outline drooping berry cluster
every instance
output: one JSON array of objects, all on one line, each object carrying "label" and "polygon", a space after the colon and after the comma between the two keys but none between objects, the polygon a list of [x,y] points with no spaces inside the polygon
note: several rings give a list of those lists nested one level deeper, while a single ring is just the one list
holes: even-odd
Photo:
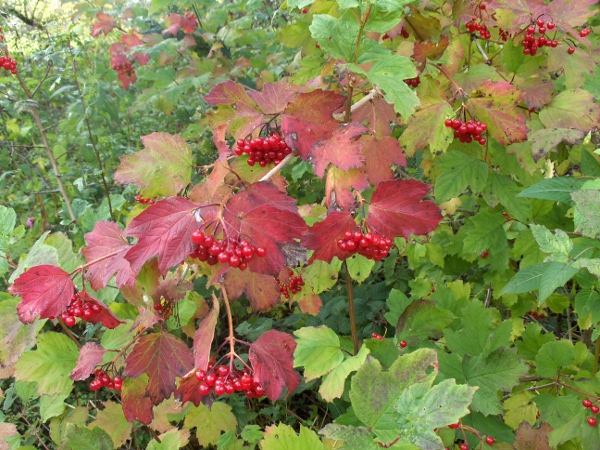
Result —
[{"label": "drooping berry cluster", "polygon": [[591,30],[588,28],[584,28],[580,30],[579,35],[581,37],[586,37],[591,34]]},{"label": "drooping berry cluster", "polygon": [[372,333],[371,338],[379,340],[383,340],[384,338],[383,336],[376,333]]},{"label": "drooping berry cluster", "polygon": [[338,248],[342,251],[352,254],[357,253],[369,259],[380,261],[388,256],[391,247],[393,243],[392,239],[377,234],[369,233],[364,234],[359,230],[353,231],[346,231],[343,239],[339,239],[337,242]]},{"label": "drooping berry cluster", "polygon": [[210,363],[206,371],[201,369],[196,371],[195,376],[199,382],[198,386],[198,390],[201,395],[205,396],[209,394],[212,390],[216,396],[230,395],[236,392],[243,392],[247,398],[261,398],[264,394],[264,390],[258,381],[251,376],[249,370],[240,371],[236,369],[230,370],[229,366],[223,365],[215,366]]},{"label": "drooping berry cluster", "polygon": [[445,119],[445,126],[454,129],[454,139],[459,138],[460,142],[466,143],[470,143],[474,141],[478,142],[482,145],[485,145],[487,141],[482,135],[487,129],[487,125],[485,123],[471,119],[465,123],[459,119]]},{"label": "drooping berry cluster", "polygon": [[538,48],[544,47],[552,47],[554,48],[558,46],[558,42],[545,36],[546,31],[555,29],[555,24],[552,22],[545,23],[543,19],[538,19],[536,23],[531,24],[526,30],[526,34],[521,43],[523,47],[523,54],[532,56],[536,55]]},{"label": "drooping berry cluster", "polygon": [[92,391],[97,391],[103,387],[107,387],[109,389],[113,389],[117,391],[121,391],[122,387],[123,380],[121,376],[117,375],[112,379],[107,375],[103,369],[97,369],[94,373],[95,378],[90,382],[89,386]]},{"label": "drooping berry cluster", "polygon": [[282,295],[287,299],[289,299],[291,294],[295,294],[301,291],[305,283],[303,279],[301,274],[295,275],[294,271],[290,269],[288,273],[289,277],[288,283],[282,283],[280,279],[276,278],[275,281],[279,286],[279,290]]},{"label": "drooping berry cluster", "polygon": [[135,74],[135,70],[134,70],[131,62],[129,61],[120,61],[116,62],[113,62],[111,65],[113,70],[114,70],[125,76],[130,77]]},{"label": "drooping berry cluster", "polygon": [[13,74],[17,74],[17,65],[18,65],[17,61],[13,59],[9,56],[0,56],[0,68],[2,68],[6,70],[11,72]]},{"label": "drooping berry cluster", "polygon": [[93,301],[87,301],[81,297],[79,293],[75,293],[72,298],[71,302],[67,308],[67,311],[63,312],[60,317],[63,322],[69,327],[75,326],[77,316],[84,321],[88,321],[101,312],[102,308],[99,304]]},{"label": "drooping berry cluster", "polygon": [[478,19],[479,18],[475,17],[465,24],[466,29],[471,33],[479,33],[479,36],[483,39],[488,40],[491,38],[491,34],[487,27],[484,23],[478,23]]},{"label": "drooping berry cluster", "polygon": [[233,239],[222,239],[216,240],[214,236],[210,235],[206,235],[200,230],[195,230],[192,235],[192,241],[198,245],[196,249],[190,256],[191,257],[207,263],[212,266],[218,263],[224,264],[242,270],[246,270],[249,262],[253,260],[254,256],[263,257],[267,254],[265,247],[256,247],[245,240]]},{"label": "drooping berry cluster", "polygon": [[257,162],[262,168],[271,163],[279,164],[283,158],[293,151],[287,144],[281,135],[274,133],[267,138],[260,137],[243,140],[238,140],[234,151],[236,155],[248,154],[247,165],[254,166]]},{"label": "drooping berry cluster", "polygon": [[155,204],[156,198],[150,199],[144,198],[139,195],[138,194],[135,198],[135,200],[137,203],[144,204],[151,204],[149,205]]},{"label": "drooping berry cluster", "polygon": [[[595,406],[591,400],[586,398],[582,402],[582,404],[585,408],[590,410],[590,411],[593,415],[597,415],[600,411],[600,406],[599,408],[596,404]],[[596,417],[589,417],[587,420],[588,425],[592,426],[593,427],[597,425],[597,421]]]},{"label": "drooping berry cluster", "polygon": [[420,84],[420,77],[416,76],[418,77],[406,79],[402,80],[408,85],[415,88],[419,86]]}]

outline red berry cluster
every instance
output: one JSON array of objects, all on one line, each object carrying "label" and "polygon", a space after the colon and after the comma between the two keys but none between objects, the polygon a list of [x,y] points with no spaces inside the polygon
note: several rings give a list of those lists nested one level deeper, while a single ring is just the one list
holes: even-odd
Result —
[{"label": "red berry cluster", "polygon": [[263,247],[256,247],[245,240],[223,239],[216,240],[214,236],[210,235],[206,235],[200,230],[195,230],[192,235],[192,241],[198,245],[197,249],[189,256],[207,263],[212,266],[218,263],[225,264],[235,268],[236,267],[243,271],[247,269],[247,265],[255,256],[262,257],[266,256],[266,249]]},{"label": "red berry cluster", "polygon": [[76,318],[78,317],[87,322],[102,310],[101,306],[97,302],[91,301],[81,300],[79,293],[75,293],[72,298],[71,302],[67,308],[67,311],[63,312],[60,317],[63,322],[69,327],[75,326]]},{"label": "red berry cluster", "polygon": [[499,28],[499,35],[500,39],[505,42],[510,38],[510,34],[505,30],[503,28]]},{"label": "red berry cluster", "polygon": [[384,338],[383,336],[376,333],[372,333],[371,338],[379,340],[383,340]]},{"label": "red berry cluster", "polygon": [[155,203],[155,201],[156,197],[155,197],[152,199],[148,199],[144,198],[139,195],[138,194],[135,198],[135,200],[137,203],[144,204],[149,204],[151,205]]},{"label": "red berry cluster", "polygon": [[539,314],[538,313],[537,311],[529,311],[525,314],[531,316],[536,320],[541,319],[543,319],[547,316],[543,313]]},{"label": "red berry cluster", "polygon": [[591,34],[591,30],[588,28],[582,28],[579,33],[580,37],[586,37]]},{"label": "red berry cluster", "polygon": [[420,84],[420,77],[416,77],[414,78],[404,79],[403,81],[408,85],[415,88],[419,86]]},{"label": "red berry cluster", "polygon": [[243,392],[247,398],[261,398],[264,394],[264,390],[256,379],[253,378],[247,370],[241,371],[234,369],[231,371],[229,366],[223,365],[216,366],[209,364],[207,371],[201,369],[196,371],[195,376],[199,383],[198,388],[200,395],[207,396],[212,390],[218,396],[234,394],[236,392]]},{"label": "red berry cluster", "polygon": [[121,391],[122,387],[123,379],[118,375],[111,379],[102,369],[97,369],[94,373],[95,379],[90,382],[89,386],[92,391],[97,391],[103,387],[107,387],[109,389],[113,389],[117,391]]},{"label": "red berry cluster", "polygon": [[478,19],[475,17],[465,24],[466,27],[469,32],[474,33],[478,32],[481,38],[487,40],[491,39],[491,34],[486,25],[482,23],[477,23]]},{"label": "red berry cluster", "polygon": [[[545,23],[541,18],[535,23],[531,24],[526,30],[526,34],[521,44],[523,47],[523,54],[532,56],[536,55],[538,49],[545,46],[554,48],[558,46],[558,42],[556,40],[547,38],[545,35],[546,32],[555,28],[555,24],[552,22]],[[538,34],[536,37],[536,30]]]},{"label": "red berry cluster", "polygon": [[111,63],[112,69],[119,73],[120,74],[125,76],[128,77],[135,75],[135,70],[134,70],[131,62],[129,61],[120,61],[118,60],[117,62],[113,62]]},{"label": "red berry cluster", "polygon": [[459,119],[445,119],[445,126],[454,129],[454,138],[459,138],[460,142],[467,143],[471,143],[472,141],[476,141],[483,145],[485,145],[487,141],[482,135],[487,129],[487,125],[485,123],[471,119],[467,122],[463,122]]},{"label": "red berry cluster", "polygon": [[[596,404],[595,406],[591,400],[586,398],[582,401],[582,405],[587,409],[589,409],[592,414],[596,415],[600,412],[600,408]],[[587,420],[588,425],[592,426],[593,427],[597,425],[597,421],[596,417],[589,417]]]},{"label": "red berry cluster", "polygon": [[10,57],[11,56],[0,56],[0,68],[2,68],[6,70],[11,72],[13,74],[17,74],[17,68],[18,62]]},{"label": "red berry cluster", "polygon": [[293,151],[287,144],[281,135],[274,133],[267,138],[258,137],[256,138],[237,141],[237,145],[234,151],[236,155],[248,154],[247,165],[254,166],[257,162],[262,168],[268,164],[273,163],[278,164],[286,156]]},{"label": "red berry cluster", "polygon": [[377,234],[369,233],[364,234],[359,230],[353,231],[346,231],[343,239],[339,239],[337,242],[338,247],[341,251],[346,252],[351,254],[358,253],[368,259],[372,259],[376,261],[380,261],[388,256],[391,247],[393,243],[392,239]]},{"label": "red berry cluster", "polygon": [[279,290],[286,299],[290,299],[290,293],[293,294],[300,292],[305,283],[303,279],[301,274],[295,275],[295,272],[293,270],[289,270],[288,274],[290,278],[286,284],[282,284],[278,278],[274,279],[279,286]]}]

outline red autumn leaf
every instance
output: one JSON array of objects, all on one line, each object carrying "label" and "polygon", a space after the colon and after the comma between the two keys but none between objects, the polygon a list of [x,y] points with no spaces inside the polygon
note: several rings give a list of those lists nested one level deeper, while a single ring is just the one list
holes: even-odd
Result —
[{"label": "red autumn leaf", "polygon": [[123,34],[121,37],[121,42],[125,45],[127,50],[130,50],[135,47],[142,46],[143,42],[140,38],[137,33],[132,32],[129,34]]},{"label": "red autumn leaf", "polygon": [[125,285],[132,286],[135,282],[135,275],[131,269],[129,261],[125,260],[125,255],[131,248],[118,224],[112,222],[102,221],[97,222],[92,232],[86,234],[85,239],[88,245],[83,248],[82,252],[88,263],[98,260],[87,269],[86,276],[94,290],[98,290],[104,288],[113,276],[116,275],[115,282],[119,288]]},{"label": "red autumn leaf", "polygon": [[198,389],[198,381],[195,377],[195,373],[193,372],[180,379],[179,386],[176,390],[174,396],[180,402],[184,403],[188,401],[192,402],[195,406],[199,406],[199,405],[203,400],[206,396],[201,395]]},{"label": "red autumn leaf", "polygon": [[549,79],[538,77],[532,77],[517,85],[519,90],[523,93],[523,100],[529,107],[540,108],[551,101],[554,91],[554,86],[551,80]]},{"label": "red autumn leaf", "polygon": [[400,147],[397,139],[391,136],[387,136],[380,139],[368,135],[362,137],[360,141],[364,144],[362,150],[366,163],[366,173],[368,181],[373,185],[394,178],[394,174],[391,165],[406,166],[406,158],[401,147]]},{"label": "red autumn leaf", "polygon": [[157,287],[150,294],[155,304],[159,303],[164,298],[167,302],[174,303],[183,299],[188,291],[193,290],[193,283],[182,281],[182,274],[181,270],[177,270],[174,272],[169,272],[163,277],[159,279]]},{"label": "red autumn leaf", "polygon": [[101,309],[100,312],[94,314],[90,319],[86,319],[86,321],[94,324],[101,323],[106,327],[112,329],[116,328],[119,324],[126,323],[120,320],[119,320],[117,316],[109,309],[105,303],[89,294],[87,291],[81,291],[79,294],[80,299],[83,301],[99,305]]},{"label": "red autumn leaf", "polygon": [[449,40],[447,36],[442,36],[439,42],[437,43],[430,39],[425,42],[415,41],[413,57],[414,56],[415,60],[423,64],[425,63],[427,58],[434,60],[440,58],[448,46]]},{"label": "red autumn leaf", "polygon": [[126,259],[130,261],[132,270],[137,274],[146,261],[158,255],[158,266],[161,274],[165,274],[170,268],[179,264],[195,249],[195,245],[191,239],[192,232],[198,229],[198,223],[194,215],[194,211],[199,206],[186,199],[179,197],[171,197],[162,200],[150,206],[130,222],[125,231],[128,236],[137,237],[139,241],[129,251],[126,255]]},{"label": "red autumn leaf", "polygon": [[12,295],[21,295],[22,299],[17,308],[19,319],[24,323],[32,323],[39,314],[41,319],[60,316],[67,308],[75,291],[75,287],[69,274],[58,267],[50,265],[39,265],[31,268],[22,273],[8,290]]},{"label": "red autumn leaf", "polygon": [[231,191],[230,187],[224,182],[226,176],[230,174],[231,170],[227,161],[227,160],[220,161],[215,161],[213,171],[200,183],[195,185],[191,190],[189,194],[189,198],[192,202],[200,204],[218,203],[222,201]]},{"label": "red autumn leaf", "polygon": [[[514,35],[519,32],[537,18],[548,14],[548,6],[544,0],[503,0],[501,1],[495,0],[487,5],[490,10],[502,9],[513,14],[504,14],[498,24],[512,35]],[[469,7],[477,8],[476,3],[471,3]],[[472,9],[470,11],[471,19],[473,16]],[[468,17],[465,22],[470,19]]]},{"label": "red autumn leaf", "polygon": [[391,129],[390,124],[397,122],[397,116],[393,106],[386,101],[383,97],[377,97],[361,106],[354,111],[352,115],[352,121],[359,123],[366,121],[368,126],[373,130],[375,136],[378,138],[391,135]]},{"label": "red autumn leaf", "polygon": [[422,199],[430,190],[431,186],[413,179],[407,180],[392,180],[379,183],[372,196],[367,219],[367,223],[371,231],[392,238],[401,236],[408,239],[411,234],[424,235],[435,229],[438,225],[442,218],[439,207],[431,201]]},{"label": "red autumn leaf", "polygon": [[162,36],[169,34],[176,36],[180,27],[185,34],[191,34],[197,29],[198,24],[194,15],[187,16],[173,13],[165,19],[165,23],[168,28],[162,31]]},{"label": "red autumn leaf", "polygon": [[307,248],[315,250],[309,262],[309,264],[316,260],[322,260],[330,263],[335,256],[342,260],[347,257],[347,252],[342,252],[337,245],[337,241],[343,238],[345,231],[353,231],[356,227],[356,222],[349,212],[332,212],[327,216],[325,220],[316,223],[312,226],[310,235],[301,243]]},{"label": "red autumn leaf", "polygon": [[214,338],[215,329],[219,312],[219,302],[215,300],[209,313],[203,318],[196,331],[194,337],[194,347],[195,368],[205,370],[207,369],[210,359],[211,345]]},{"label": "red autumn leaf", "polygon": [[233,210],[241,210],[246,203],[256,207],[264,205],[270,205],[282,210],[286,210],[290,212],[297,213],[296,200],[280,189],[272,183],[268,181],[254,183],[247,188],[236,195],[227,203],[227,207]]},{"label": "red autumn leaf", "polygon": [[243,104],[255,109],[256,105],[250,97],[242,85],[232,80],[228,80],[219,84],[212,89],[204,98],[209,105],[214,106],[221,104],[229,105],[236,104],[236,105]]},{"label": "red autumn leaf", "polygon": [[135,71],[133,69],[129,71],[119,71],[117,78],[121,83],[123,89],[128,90],[130,86],[136,82],[137,81],[137,77]]},{"label": "red autumn leaf", "polygon": [[294,339],[291,335],[274,330],[269,330],[257,339],[249,348],[249,359],[252,365],[254,372],[254,376],[259,382],[263,388],[267,397],[275,402],[281,395],[285,386],[288,396],[294,391],[301,381],[301,377],[297,372],[293,370],[293,353],[296,347],[296,343]]},{"label": "red autumn leaf", "polygon": [[149,54],[144,52],[137,52],[132,54],[131,59],[133,61],[137,61],[140,65],[144,66],[148,63],[149,59]]},{"label": "red autumn leaf", "polygon": [[326,169],[329,164],[332,164],[338,168],[346,171],[352,168],[359,168],[364,166],[365,158],[361,150],[364,142],[356,140],[359,136],[366,133],[367,129],[363,126],[356,123],[342,124],[337,127],[329,138],[317,141],[310,150],[310,158],[315,166],[314,172],[319,178],[323,178]]},{"label": "red autumn leaf", "polygon": [[344,171],[335,167],[331,167],[327,172],[325,187],[326,193],[326,205],[329,209],[336,207],[346,210],[350,210],[354,208],[355,204],[355,198],[350,188],[359,191],[367,188],[368,184],[366,174],[363,169],[352,169],[348,171]]},{"label": "red autumn leaf", "polygon": [[254,100],[264,114],[277,114],[284,110],[290,102],[291,103],[295,98],[299,94],[294,90],[294,86],[284,81],[273,83],[265,83],[262,92],[252,90],[248,90],[247,95],[253,100]]},{"label": "red autumn leaf", "polygon": [[159,321],[163,320],[163,318],[157,315],[156,311],[151,307],[146,308],[138,308],[141,310],[137,317],[132,325],[130,330],[136,330],[137,333],[142,333],[142,332],[154,327]]},{"label": "red autumn leaf", "polygon": [[128,377],[138,377],[143,374],[148,375],[149,380],[146,390],[154,406],[169,397],[174,391],[176,387],[176,377],[181,377],[188,373],[193,367],[193,354],[184,342],[169,333],[160,332],[146,335],[139,339],[125,361],[126,367],[124,375]]},{"label": "red autumn leaf", "polygon": [[106,35],[112,31],[116,26],[116,20],[111,16],[103,12],[99,12],[96,17],[98,21],[93,24],[91,35],[92,37],[96,37],[103,33]]},{"label": "red autumn leaf", "polygon": [[317,295],[311,292],[301,293],[291,299],[296,301],[302,313],[309,314],[315,316],[319,313],[322,306],[322,302],[321,298]]},{"label": "red autumn leaf", "polygon": [[91,342],[87,342],[80,350],[80,352],[76,366],[70,374],[70,379],[77,381],[84,380],[88,378],[94,373],[95,369],[102,361],[105,349],[98,344]]},{"label": "red autumn leaf", "polygon": [[127,421],[132,422],[137,419],[142,423],[147,424],[151,423],[153,419],[153,405],[152,401],[146,392],[147,381],[145,376],[140,378],[125,378],[122,385],[121,398],[123,405],[123,412]]},{"label": "red autumn leaf", "polygon": [[589,19],[597,13],[596,8],[592,8],[593,6],[597,6],[597,0],[554,0],[548,4],[548,12],[555,20],[556,25],[560,29],[564,29],[569,32],[574,31],[570,34],[577,36],[580,34],[570,27],[577,27],[585,25]]},{"label": "red autumn leaf", "polygon": [[254,311],[266,311],[281,302],[281,294],[277,285],[272,275],[267,275],[250,271],[230,270],[225,274],[223,284],[229,296],[230,300],[238,299],[244,293],[249,300],[251,306]]},{"label": "red autumn leaf", "polygon": [[345,101],[344,97],[331,91],[315,90],[309,93],[299,94],[295,101],[286,108],[282,120],[282,129],[289,146],[297,151],[301,158],[307,159],[312,145],[319,140],[329,138],[340,123],[332,117],[333,113],[341,107]]}]

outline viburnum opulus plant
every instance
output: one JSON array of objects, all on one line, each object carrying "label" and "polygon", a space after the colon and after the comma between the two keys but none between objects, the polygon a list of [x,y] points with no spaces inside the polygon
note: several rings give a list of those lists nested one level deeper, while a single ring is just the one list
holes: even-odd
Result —
[{"label": "viburnum opulus plant", "polygon": [[[599,316],[597,189],[600,165],[592,147],[599,137],[598,73],[593,1],[416,2],[295,0],[269,19],[284,21],[278,39],[289,49],[271,57],[286,67],[275,76],[256,56],[260,36],[241,38],[250,20],[236,5],[214,4],[215,12],[168,12],[161,33],[152,33],[130,18],[133,12],[97,12],[91,35],[111,37],[110,64],[124,90],[146,89],[141,95],[168,111],[169,97],[160,90],[172,77],[169,94],[182,91],[181,85],[206,88],[195,104],[212,139],[212,160],[200,162],[200,141],[189,129],[184,136],[160,130],[141,136],[143,149],[121,157],[113,179],[138,193],[124,222],[99,220],[85,235],[78,264],[27,263],[16,271],[8,292],[21,297],[16,308],[20,321],[29,324],[47,319],[66,335],[49,332],[14,366],[18,381],[37,381],[43,394],[70,394],[73,381],[85,381],[94,395],[111,395],[105,410],[127,422],[158,426],[184,446],[193,428],[199,445],[238,448],[246,442],[277,449],[282,435],[302,448],[383,448],[439,449],[557,447],[567,442],[586,450],[597,448],[598,355],[590,352]],[[315,433],[302,426],[299,436],[286,425],[270,425],[255,439],[230,410],[243,403],[254,411],[266,399],[280,404],[308,391],[332,406]],[[68,363],[49,371],[58,388],[38,375],[54,345],[67,355]],[[102,302],[103,291],[117,288],[119,301]],[[156,424],[170,415],[183,424]],[[112,434],[115,446],[128,439]],[[582,337],[574,344],[574,322]]]}]

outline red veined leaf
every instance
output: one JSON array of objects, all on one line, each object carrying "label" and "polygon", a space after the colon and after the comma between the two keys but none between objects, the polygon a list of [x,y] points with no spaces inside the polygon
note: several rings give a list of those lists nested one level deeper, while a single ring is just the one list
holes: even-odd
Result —
[{"label": "red veined leaf", "polygon": [[387,136],[380,139],[370,135],[366,135],[361,138],[363,145],[362,150],[366,163],[366,174],[369,182],[374,185],[386,180],[393,179],[394,175],[391,165],[406,166],[406,158],[401,147],[399,145],[397,139],[391,136]]},{"label": "red veined leaf", "polygon": [[109,33],[114,29],[117,24],[115,18],[107,14],[99,11],[96,17],[98,21],[93,24],[91,34],[92,37],[96,37],[103,33],[103,34],[107,35]]},{"label": "red veined leaf", "polygon": [[254,376],[259,382],[263,388],[267,397],[275,402],[281,395],[284,387],[287,388],[288,397],[294,391],[301,381],[301,377],[297,372],[293,370],[293,353],[296,347],[296,343],[293,337],[289,334],[273,330],[269,330],[257,339],[249,348],[249,359],[252,365],[254,372]]},{"label": "red veined leaf", "polygon": [[[493,11],[498,8],[508,12],[497,18],[497,24],[513,36],[524,28],[528,26],[531,22],[539,17],[548,13],[548,6],[544,0],[503,0],[500,4],[499,0],[495,0],[487,6]],[[477,8],[477,4],[473,3],[471,8]],[[473,16],[471,11],[471,18]]]},{"label": "red veined leaf", "polygon": [[199,405],[203,400],[206,396],[201,395],[198,389],[198,381],[195,377],[195,371],[193,371],[179,380],[179,386],[176,390],[174,396],[177,400],[183,403],[188,401],[192,402],[195,406],[199,406]]},{"label": "red veined leaf", "polygon": [[194,337],[194,346],[195,368],[198,369],[206,370],[208,366],[210,358],[211,345],[213,340],[219,312],[219,304],[218,300],[215,300],[209,313],[203,318],[196,331]]},{"label": "red veined leaf", "polygon": [[187,18],[186,16],[175,13],[171,13],[165,20],[165,24],[168,28],[162,31],[162,35],[171,34],[176,36],[180,27],[185,34],[192,34],[196,29],[198,25],[194,17]]},{"label": "red veined leaf", "polygon": [[343,238],[346,231],[353,231],[356,227],[356,222],[349,212],[332,212],[327,216],[325,220],[316,223],[312,226],[310,234],[302,243],[306,248],[314,250],[314,252],[310,259],[309,264],[316,260],[322,260],[329,263],[336,255],[341,261],[347,257],[347,252],[342,252],[337,245],[337,241]]},{"label": "red veined leaf", "polygon": [[106,327],[111,329],[115,328],[120,324],[125,323],[117,318],[117,316],[109,309],[105,303],[89,294],[87,291],[81,291],[79,294],[79,298],[83,301],[87,302],[94,303],[100,306],[101,310],[97,313],[93,315],[90,319],[86,319],[86,321],[94,324],[101,323]]},{"label": "red veined leaf", "polygon": [[121,398],[123,405],[123,412],[127,421],[132,422],[137,419],[142,423],[147,424],[151,423],[153,419],[153,405],[152,401],[146,392],[149,379],[145,376],[137,378],[125,378],[122,385]]},{"label": "red veined leaf", "polygon": [[352,117],[353,122],[361,123],[366,121],[368,126],[373,130],[375,137],[379,138],[390,135],[391,131],[390,123],[397,123],[397,116],[393,106],[386,101],[383,97],[378,97],[361,106],[353,112]]},{"label": "red veined leaf", "polygon": [[154,309],[150,306],[145,308],[138,308],[141,310],[137,317],[132,325],[130,330],[136,330],[136,333],[141,334],[142,332],[151,328],[164,318],[158,316]]},{"label": "red veined leaf", "polygon": [[127,50],[130,50],[135,47],[142,46],[143,42],[140,38],[138,34],[132,31],[128,34],[125,34],[121,35],[121,42],[125,45]]},{"label": "red veined leaf", "polygon": [[248,204],[254,207],[265,205],[270,205],[280,209],[289,211],[293,213],[298,213],[295,199],[286,194],[286,192],[279,189],[276,185],[269,181],[252,183],[248,188],[234,196],[230,200],[227,204],[227,208],[238,211],[243,209],[244,205]]},{"label": "red veined leaf", "polygon": [[75,291],[75,287],[69,274],[58,267],[50,265],[39,265],[31,268],[22,273],[8,290],[12,295],[21,295],[22,299],[17,308],[19,319],[24,323],[32,323],[39,314],[41,319],[60,316],[67,308]]},{"label": "red veined leaf", "polygon": [[352,168],[359,168],[365,165],[365,157],[361,151],[364,142],[356,140],[359,136],[366,133],[367,128],[357,123],[341,124],[335,129],[330,137],[318,141],[314,144],[309,153],[311,160],[315,166],[314,172],[319,178],[323,178],[326,169],[329,164],[332,164],[338,168],[346,171]]},{"label": "red veined leaf", "polygon": [[330,167],[325,180],[326,200],[326,206],[331,209],[335,209],[338,207],[345,210],[350,210],[354,208],[355,204],[355,198],[350,188],[360,191],[369,187],[366,175],[363,169],[353,169],[346,171],[341,170],[335,167]]},{"label": "red veined leaf", "polygon": [[98,290],[104,288],[113,276],[116,274],[115,283],[119,288],[125,285],[132,286],[135,282],[135,275],[131,269],[129,261],[125,260],[125,255],[131,248],[118,224],[112,222],[102,221],[97,222],[93,230],[85,235],[87,246],[83,248],[82,252],[88,263],[94,261],[98,261],[88,267],[86,275],[93,289]]},{"label": "red veined leaf", "polygon": [[222,201],[226,195],[230,193],[230,188],[224,181],[227,175],[231,174],[231,170],[227,161],[228,160],[220,161],[215,161],[213,170],[202,182],[195,185],[191,190],[189,194],[189,199],[193,202],[200,204],[218,203]]},{"label": "red veined leaf", "polygon": [[194,211],[199,205],[193,203],[186,199],[179,197],[171,197],[162,200],[150,206],[130,222],[125,231],[128,236],[138,237],[138,242],[128,252],[125,257],[131,264],[132,270],[137,274],[146,261],[157,255],[160,274],[164,274],[172,267],[181,263],[196,248],[191,238],[192,233],[200,227],[194,216]]},{"label": "red veined leaf", "polygon": [[283,81],[280,81],[275,83],[265,83],[261,92],[253,90],[248,90],[247,94],[260,108],[264,114],[277,114],[284,110],[296,97],[299,94],[294,90],[295,86]]},{"label": "red veined leaf", "polygon": [[80,352],[75,369],[74,368],[70,375],[70,379],[77,381],[84,380],[90,377],[94,373],[96,366],[100,364],[104,355],[105,349],[98,344],[91,342],[87,342],[80,350]]},{"label": "red veined leaf", "polygon": [[250,97],[242,85],[232,80],[229,80],[216,85],[204,98],[209,105],[214,106],[221,104],[229,105],[234,104],[238,105],[241,104],[245,104],[255,109],[256,105]]},{"label": "red veined leaf", "polygon": [[433,202],[422,198],[430,191],[431,186],[413,179],[407,180],[392,180],[379,183],[372,196],[367,219],[367,223],[371,231],[376,232],[390,238],[401,236],[408,239],[411,234],[424,235],[435,229],[438,225],[442,218],[439,207]]},{"label": "red veined leaf", "polygon": [[169,397],[174,391],[176,387],[176,377],[181,377],[188,373],[193,367],[193,354],[184,342],[169,333],[160,332],[146,335],[139,339],[125,361],[126,367],[124,375],[128,377],[137,377],[143,374],[148,375],[149,380],[146,390],[154,406]]},{"label": "red veined leaf", "polygon": [[301,158],[307,159],[311,148],[315,142],[321,139],[328,139],[340,123],[331,116],[335,111],[342,107],[345,101],[345,97],[330,91],[325,91],[318,89],[311,92],[299,94],[295,101],[286,108],[282,120],[282,129],[288,145],[297,151]]},{"label": "red veined leaf", "polygon": [[163,299],[171,303],[174,303],[183,299],[188,291],[193,290],[193,283],[182,281],[182,271],[178,269],[174,272],[169,272],[163,277],[159,279],[158,286],[152,291],[151,296],[155,305]]},{"label": "red veined leaf", "polygon": [[420,62],[421,64],[425,64],[427,58],[434,60],[439,59],[447,48],[449,44],[449,40],[447,36],[442,36],[438,43],[430,39],[424,42],[415,41],[414,49],[414,53],[413,55],[416,61]]},{"label": "red veined leaf", "polygon": [[264,311],[269,309],[281,302],[281,295],[278,287],[272,275],[267,275],[250,271],[230,270],[225,274],[223,284],[229,296],[230,300],[234,300],[245,294],[249,301],[251,306],[254,311]]}]

